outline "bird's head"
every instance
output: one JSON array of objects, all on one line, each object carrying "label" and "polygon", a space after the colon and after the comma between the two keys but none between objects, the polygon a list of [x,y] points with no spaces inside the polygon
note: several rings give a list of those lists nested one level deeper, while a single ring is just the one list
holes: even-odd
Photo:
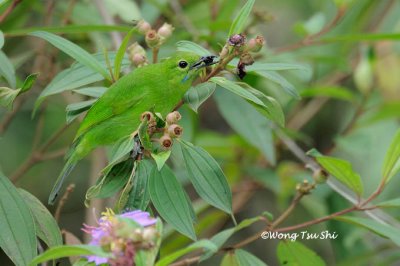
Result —
[{"label": "bird's head", "polygon": [[171,73],[170,76],[170,80],[173,80],[178,85],[188,85],[184,87],[189,87],[194,79],[198,76],[200,68],[206,67],[212,65],[216,63],[216,56],[211,55],[209,56],[200,56],[196,54],[188,52],[178,52],[173,56],[167,59],[163,62],[167,68],[167,73]]}]

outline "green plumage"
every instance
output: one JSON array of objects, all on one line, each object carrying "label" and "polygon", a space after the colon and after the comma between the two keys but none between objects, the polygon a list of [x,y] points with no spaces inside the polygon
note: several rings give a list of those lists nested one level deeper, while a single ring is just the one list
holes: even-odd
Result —
[{"label": "green plumage", "polygon": [[[67,161],[62,171],[55,184],[49,197],[49,204],[53,204],[65,178],[70,174],[76,163],[90,153],[96,147],[109,145],[114,143],[123,137],[132,134],[138,127],[140,123],[140,115],[144,112],[153,109],[164,116],[173,110],[182,98],[185,92],[189,89],[196,75],[197,70],[189,70],[190,66],[195,64],[200,58],[199,56],[191,53],[185,53],[181,52],[157,64],[153,64],[137,69],[121,78],[108,89],[94,104],[89,110],[82,122],[79,128],[71,148],[67,156]],[[187,66],[183,68],[179,63],[183,61],[187,62]]]}]

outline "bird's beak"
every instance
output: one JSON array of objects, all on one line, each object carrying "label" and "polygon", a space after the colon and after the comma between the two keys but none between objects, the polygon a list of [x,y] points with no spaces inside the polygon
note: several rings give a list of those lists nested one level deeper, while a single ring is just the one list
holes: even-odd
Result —
[{"label": "bird's beak", "polygon": [[211,55],[209,56],[203,56],[196,62],[192,65],[190,66],[189,70],[195,69],[199,69],[205,67],[210,66],[214,64],[218,63],[218,60],[216,60],[217,56]]}]

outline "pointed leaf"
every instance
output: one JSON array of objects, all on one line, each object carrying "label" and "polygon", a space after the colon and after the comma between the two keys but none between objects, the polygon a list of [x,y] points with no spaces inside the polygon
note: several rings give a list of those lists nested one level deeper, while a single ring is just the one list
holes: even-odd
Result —
[{"label": "pointed leaf", "polygon": [[277,255],[281,265],[286,265],[307,266],[321,266],[326,265],[325,263],[316,253],[299,242],[285,241],[280,241],[278,245],[277,251]]},{"label": "pointed leaf", "polygon": [[67,123],[71,123],[72,121],[82,113],[90,109],[91,107],[97,99],[93,100],[84,101],[70,104],[66,107],[66,121]]},{"label": "pointed leaf", "polygon": [[11,109],[14,101],[20,92],[21,89],[12,89],[5,87],[0,87],[0,106],[2,106]]},{"label": "pointed leaf", "polygon": [[235,34],[239,34],[242,33],[248,18],[252,10],[255,0],[248,0],[247,2],[241,9],[231,25],[228,36],[231,36]]},{"label": "pointed leaf", "polygon": [[387,183],[390,179],[400,170],[400,130],[398,130],[394,137],[385,157],[382,172],[383,177]]},{"label": "pointed leaf", "polygon": [[4,35],[2,31],[0,29],[0,49],[2,49],[4,45]]},{"label": "pointed leaf", "polygon": [[177,50],[180,51],[187,52],[191,52],[196,54],[200,56],[208,56],[213,54],[201,46],[195,43],[188,41],[180,41],[176,44],[177,46]]},{"label": "pointed leaf", "polygon": [[242,249],[239,249],[235,251],[236,258],[239,266],[267,266],[267,265],[255,256],[252,254]]},{"label": "pointed leaf", "polygon": [[11,88],[16,88],[16,79],[14,67],[11,63],[10,61],[3,51],[0,50],[0,77],[3,76],[8,83]]},{"label": "pointed leaf", "polygon": [[136,31],[136,28],[132,28],[126,35],[123,40],[117,52],[114,63],[114,76],[117,81],[119,78],[120,73],[121,69],[121,64],[129,42],[131,36],[134,31]]},{"label": "pointed leaf", "polygon": [[155,161],[157,166],[157,170],[158,168],[159,172],[164,165],[170,156],[171,154],[171,150],[165,150],[167,151],[163,151],[156,153],[158,154],[152,153],[151,154],[151,155]]},{"label": "pointed leaf", "polygon": [[298,70],[306,72],[311,72],[311,68],[308,66],[300,64],[290,63],[269,63],[255,62],[255,63],[251,65],[246,67],[247,72],[248,71],[256,71],[260,70],[273,71],[296,70]]},{"label": "pointed leaf", "polygon": [[193,226],[189,208],[185,196],[185,192],[173,173],[166,164],[159,172],[155,167],[149,177],[149,191],[152,202],[163,219],[164,219],[173,227],[178,231],[183,234],[194,240],[196,239],[196,235]]},{"label": "pointed leaf", "polygon": [[395,208],[400,207],[400,198],[395,198],[397,199],[394,199],[378,203],[375,205],[380,207],[387,208],[393,207]]},{"label": "pointed leaf", "polygon": [[276,72],[274,71],[257,70],[253,71],[249,71],[261,76],[281,86],[282,88],[296,99],[300,99],[301,98],[298,91],[296,89],[293,85],[282,76]]},{"label": "pointed leaf", "polygon": [[100,98],[106,91],[109,88],[103,87],[88,87],[84,88],[75,90],[73,91],[82,95],[88,96],[96,98]]},{"label": "pointed leaf", "polygon": [[56,221],[53,216],[43,204],[34,196],[25,190],[21,189],[18,189],[19,194],[21,195],[25,202],[29,207],[35,223],[36,234],[41,240],[45,242],[48,247],[54,247],[52,246],[62,245],[63,243],[60,230]]},{"label": "pointed leaf", "polygon": [[232,213],[232,197],[229,185],[223,172],[215,159],[202,148],[193,146],[192,144],[180,139],[179,141],[184,160],[187,173],[189,178],[200,197],[210,204],[230,214]]},{"label": "pointed leaf", "polygon": [[189,105],[192,110],[196,112],[202,103],[204,102],[214,93],[216,85],[215,83],[207,82],[203,83],[201,83],[193,87],[192,87],[185,93],[184,98],[184,102]]},{"label": "pointed leaf", "polygon": [[37,244],[34,221],[30,209],[9,179],[0,172],[0,247],[9,258],[18,266],[25,266],[37,255]]},{"label": "pointed leaf", "polygon": [[21,93],[24,92],[28,91],[32,87],[36,80],[39,74],[37,73],[33,73],[35,74],[30,74],[25,80],[21,88]]},{"label": "pointed leaf", "polygon": [[38,37],[43,39],[47,41],[82,64],[88,67],[98,73],[102,75],[106,80],[111,80],[110,74],[108,73],[106,68],[101,65],[99,61],[86,51],[79,46],[64,38],[48,32],[42,31],[37,31],[29,34],[29,35]]}]

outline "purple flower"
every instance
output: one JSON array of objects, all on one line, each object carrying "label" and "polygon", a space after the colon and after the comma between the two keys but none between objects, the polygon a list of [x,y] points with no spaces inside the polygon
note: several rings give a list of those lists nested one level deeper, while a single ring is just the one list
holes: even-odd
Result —
[{"label": "purple flower", "polygon": [[[84,225],[83,231],[93,236],[89,244],[102,247],[104,250],[113,254],[113,258],[106,258],[95,256],[87,256],[88,262],[93,262],[97,265],[104,263],[108,263],[111,265],[132,265],[134,260],[135,251],[138,249],[142,249],[152,247],[157,233],[153,225],[158,221],[150,216],[149,213],[138,210],[124,213],[119,215],[115,215],[112,210],[108,209],[98,221],[98,226],[92,226]],[[142,228],[134,227],[120,218],[129,219],[146,228]]]}]

